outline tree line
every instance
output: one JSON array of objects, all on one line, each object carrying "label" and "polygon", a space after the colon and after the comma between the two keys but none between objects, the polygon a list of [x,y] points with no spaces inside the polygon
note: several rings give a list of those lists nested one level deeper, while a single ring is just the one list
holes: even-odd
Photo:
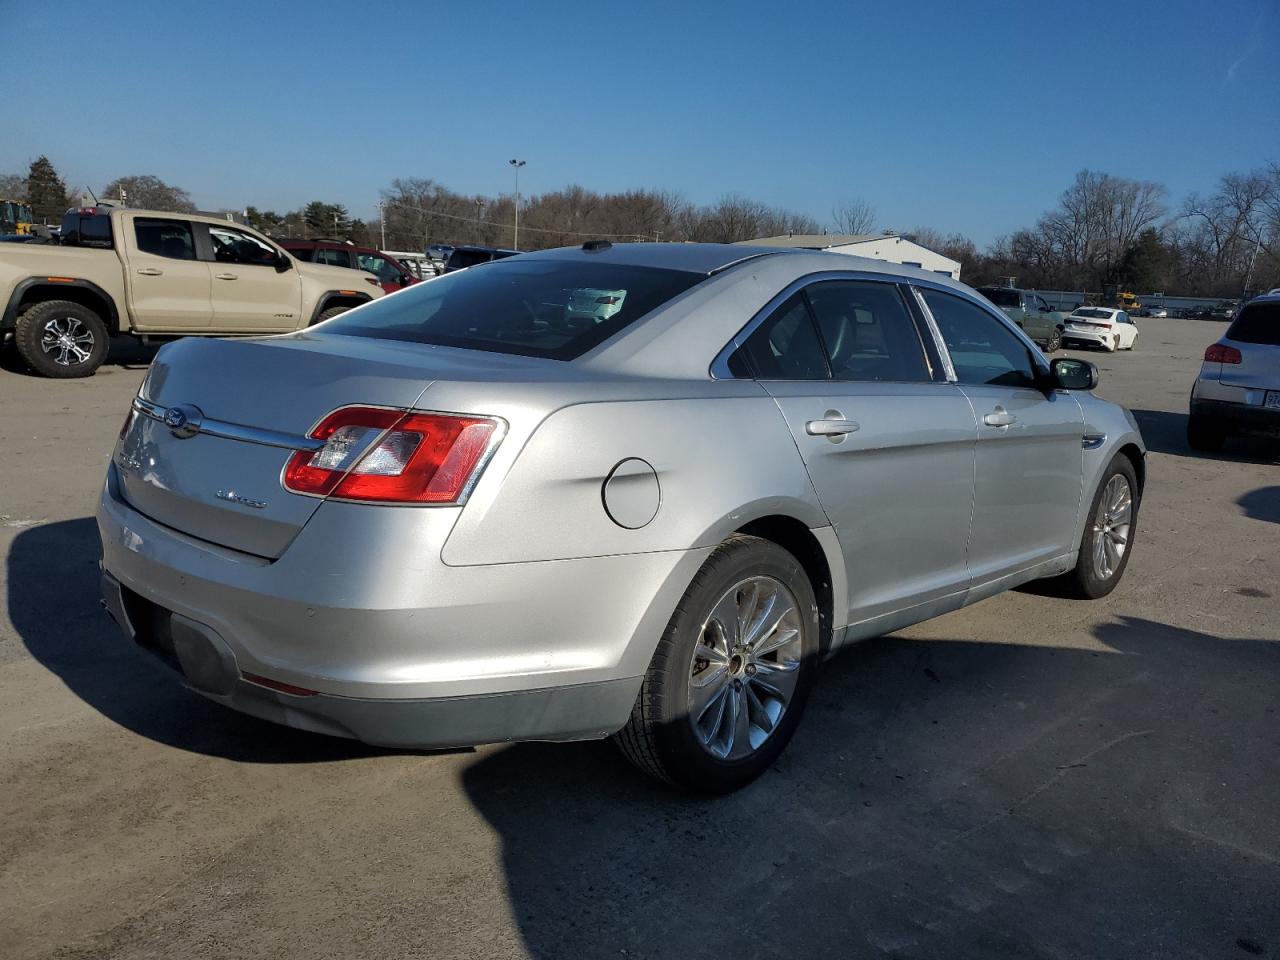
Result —
[{"label": "tree line", "polygon": [[[1172,206],[1164,185],[1083,169],[1035,224],[998,238],[981,250],[963,233],[942,234],[927,225],[901,231],[885,228],[871,202],[860,198],[844,199],[831,210],[830,227],[841,233],[898,233],[961,263],[965,281],[977,285],[1013,278],[1020,287],[1095,291],[1114,284],[1147,293],[1225,297],[1280,285],[1280,164],[1274,162],[1253,171],[1226,173],[1209,194],[1193,193]],[[535,249],[577,244],[589,239],[728,242],[775,235],[825,233],[829,226],[813,218],[733,193],[709,204],[695,204],[676,192],[640,189],[606,194],[573,184],[563,189],[520,198],[520,248]],[[380,219],[353,218],[343,204],[315,200],[296,210],[281,212],[249,206],[242,213],[251,225],[277,237],[326,237],[400,250],[419,250],[435,242],[513,246],[516,197],[458,193],[430,178],[401,178],[380,191]],[[37,221],[56,223],[74,199],[48,157],[40,156],[25,175],[0,175],[0,197],[30,201]],[[106,182],[96,196],[142,208],[178,212],[197,210],[189,192],[151,175],[133,175]]]}]

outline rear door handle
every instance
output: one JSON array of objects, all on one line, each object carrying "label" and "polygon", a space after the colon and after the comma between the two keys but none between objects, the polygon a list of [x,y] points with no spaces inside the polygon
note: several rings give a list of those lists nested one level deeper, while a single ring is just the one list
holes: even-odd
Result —
[{"label": "rear door handle", "polygon": [[840,437],[860,430],[860,424],[851,420],[839,418],[828,418],[808,421],[805,427],[808,434],[814,436]]},{"label": "rear door handle", "polygon": [[1016,422],[1018,417],[1002,410],[986,414],[983,419],[985,424],[994,427],[1006,427]]},{"label": "rear door handle", "polygon": [[163,271],[161,269],[150,267],[142,268],[137,269],[136,274],[144,276],[159,276],[163,275]]},{"label": "rear door handle", "polygon": [[238,279],[238,275],[231,273],[221,273],[215,275],[215,279],[226,280],[234,280]]}]

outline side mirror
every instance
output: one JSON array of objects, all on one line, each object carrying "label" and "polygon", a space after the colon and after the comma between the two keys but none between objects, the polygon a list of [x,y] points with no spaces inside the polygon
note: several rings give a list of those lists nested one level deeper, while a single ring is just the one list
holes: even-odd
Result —
[{"label": "side mirror", "polygon": [[278,273],[282,273],[291,269],[292,263],[289,257],[284,254],[278,254],[275,263],[275,269]]},{"label": "side mirror", "polygon": [[1077,390],[1092,390],[1097,386],[1099,377],[1097,368],[1092,362],[1073,358],[1058,358],[1051,361],[1051,372],[1052,384],[1056,389]]}]

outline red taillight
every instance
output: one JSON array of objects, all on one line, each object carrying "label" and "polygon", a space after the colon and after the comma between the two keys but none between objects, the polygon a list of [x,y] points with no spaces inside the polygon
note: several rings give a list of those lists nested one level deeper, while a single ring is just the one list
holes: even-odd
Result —
[{"label": "red taillight", "polygon": [[275,680],[250,673],[242,672],[241,677],[246,681],[255,685],[274,690],[294,696],[303,697],[317,696],[318,691]]},{"label": "red taillight", "polygon": [[1206,350],[1204,356],[1204,361],[1231,364],[1242,364],[1242,353],[1236,348],[1222,344],[1216,343],[1209,346]]},{"label": "red taillight", "polygon": [[348,407],[332,412],[308,436],[325,442],[325,447],[315,453],[300,451],[291,458],[284,473],[284,486],[293,492],[365,501],[444,504],[457,503],[490,446],[498,426],[494,419],[419,413],[363,407]]}]

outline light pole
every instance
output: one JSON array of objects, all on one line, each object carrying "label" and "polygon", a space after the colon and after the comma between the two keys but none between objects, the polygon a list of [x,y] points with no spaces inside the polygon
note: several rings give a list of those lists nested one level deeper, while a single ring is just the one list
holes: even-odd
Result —
[{"label": "light pole", "polygon": [[519,208],[520,199],[519,186],[519,169],[526,164],[525,160],[510,159],[509,164],[514,168],[515,178],[515,213],[514,224],[513,249],[518,250]]},{"label": "light pole", "polygon": [[379,200],[378,204],[381,238],[381,250],[386,250],[386,232],[385,225],[384,200]]}]

